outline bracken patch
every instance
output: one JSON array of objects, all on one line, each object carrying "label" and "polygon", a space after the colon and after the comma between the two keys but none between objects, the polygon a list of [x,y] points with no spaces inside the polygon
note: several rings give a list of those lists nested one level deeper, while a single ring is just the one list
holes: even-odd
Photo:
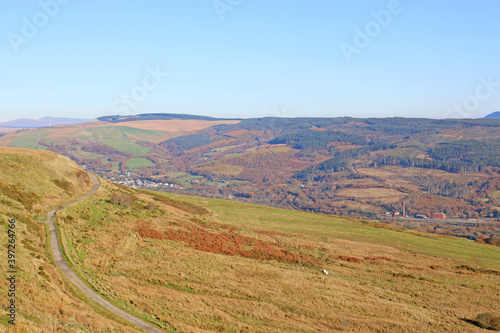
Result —
[{"label": "bracken patch", "polygon": [[165,233],[166,238],[175,241],[183,242],[188,246],[201,251],[232,256],[236,255],[249,258],[261,260],[276,260],[282,262],[311,265],[319,263],[319,259],[305,255],[292,253],[281,249],[276,249],[281,246],[276,243],[269,244],[260,240],[235,234],[219,233],[209,232],[200,228],[188,227],[185,229],[168,229]]},{"label": "bracken patch", "polygon": [[137,226],[136,230],[141,238],[163,239],[167,238],[165,235],[158,231],[154,229],[149,225],[145,223],[141,223],[143,224]]},{"label": "bracken patch", "polygon": [[340,255],[336,257],[336,258],[341,260],[351,262],[358,263],[362,261],[362,259],[354,257],[347,256],[341,255]]}]

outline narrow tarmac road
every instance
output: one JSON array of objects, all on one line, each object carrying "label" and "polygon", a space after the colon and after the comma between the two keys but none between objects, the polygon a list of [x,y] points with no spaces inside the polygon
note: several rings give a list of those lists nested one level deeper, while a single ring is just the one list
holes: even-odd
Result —
[{"label": "narrow tarmac road", "polygon": [[74,273],[73,269],[69,267],[63,257],[57,231],[54,215],[56,212],[88,198],[96,192],[100,187],[100,182],[96,176],[89,174],[93,183],[91,190],[81,197],[63,205],[51,211],[47,215],[47,219],[46,223],[49,225],[50,235],[50,242],[53,255],[57,265],[66,277],[85,294],[93,300],[105,308],[124,319],[141,328],[149,332],[158,333],[164,333],[164,331],[139,319],[115,306],[106,300],[96,292],[92,290]]}]

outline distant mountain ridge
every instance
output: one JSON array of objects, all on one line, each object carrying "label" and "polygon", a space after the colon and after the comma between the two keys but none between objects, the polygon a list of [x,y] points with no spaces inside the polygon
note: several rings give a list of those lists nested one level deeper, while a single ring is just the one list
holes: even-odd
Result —
[{"label": "distant mountain ridge", "polygon": [[59,117],[44,117],[39,119],[18,119],[2,123],[0,123],[0,127],[23,128],[34,128],[47,127],[61,125],[75,124],[80,123],[92,121],[92,119],[63,118]]},{"label": "distant mountain ridge", "polygon": [[169,120],[173,119],[190,120],[205,120],[209,121],[232,120],[239,120],[239,118],[219,118],[206,116],[186,114],[164,113],[147,113],[149,114],[144,114],[125,116],[116,115],[110,116],[105,116],[97,118],[100,121],[115,123],[124,122],[134,121],[157,120]]},{"label": "distant mountain ridge", "polygon": [[482,118],[485,119],[500,119],[500,111],[495,111],[497,112],[494,112]]}]

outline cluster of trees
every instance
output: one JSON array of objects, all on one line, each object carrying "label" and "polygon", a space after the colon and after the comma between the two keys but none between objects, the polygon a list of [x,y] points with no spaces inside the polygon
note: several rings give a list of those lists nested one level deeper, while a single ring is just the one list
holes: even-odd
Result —
[{"label": "cluster of trees", "polygon": [[400,135],[404,136],[428,133],[439,133],[447,129],[468,127],[472,126],[493,127],[500,127],[500,120],[494,119],[489,120],[483,119],[473,120],[451,119],[436,119],[414,118],[405,118],[396,117],[392,118],[370,118],[363,121],[369,125],[368,129],[374,131],[383,133],[389,135]]},{"label": "cluster of trees", "polygon": [[413,167],[432,169],[436,169],[455,173],[478,172],[482,171],[483,166],[481,165],[467,162],[457,161],[435,160],[426,158],[408,157],[403,157],[395,155],[390,155],[388,156],[380,156],[369,160],[365,165],[369,167],[392,166]]},{"label": "cluster of trees", "polygon": [[225,129],[233,130],[238,128],[242,128],[251,131],[251,130],[281,132],[281,131],[285,132],[298,131],[308,129],[312,127],[327,128],[333,125],[337,125],[346,124],[355,121],[363,121],[359,119],[349,117],[329,118],[293,118],[271,117],[266,117],[264,118],[258,118],[244,119],[239,124],[226,127]]},{"label": "cluster of trees", "polygon": [[301,171],[297,172],[294,176],[298,179],[306,181],[314,179],[318,172],[338,172],[343,170],[347,168],[349,164],[348,163],[349,158],[354,158],[360,155],[363,148],[358,149],[345,151],[336,153],[334,157],[328,160],[307,168]]},{"label": "cluster of trees", "polygon": [[194,134],[187,136],[182,136],[170,139],[161,143],[160,145],[168,149],[174,156],[180,156],[183,152],[191,149],[209,144],[213,141],[209,133],[200,133],[198,134]]},{"label": "cluster of trees", "polygon": [[[285,169],[290,167],[294,153],[289,151],[282,151],[279,149],[262,149],[250,153],[234,156],[221,160],[216,160],[205,164],[196,168],[190,169],[190,173],[197,175],[202,175],[211,180],[217,180],[217,181],[234,179],[250,181],[254,183],[274,181],[282,180],[282,174]],[[237,169],[241,170],[236,174]]]},{"label": "cluster of trees", "polygon": [[368,145],[364,147],[335,152],[332,158],[313,166],[307,168],[298,172],[294,176],[296,179],[307,180],[316,179],[319,173],[325,172],[330,173],[342,171],[352,166],[352,160],[356,159],[373,151],[391,149],[396,147],[392,144],[371,141]]},{"label": "cluster of trees", "polygon": [[434,159],[440,161],[451,161],[448,163],[453,163],[455,162],[482,167],[487,166],[500,167],[500,139],[483,141],[475,140],[461,140],[448,143],[441,143],[438,147],[429,149],[428,152],[429,156]]},{"label": "cluster of trees", "polygon": [[332,143],[336,142],[349,143],[353,145],[364,146],[368,144],[368,140],[364,137],[339,131],[328,131],[307,130],[296,133],[280,136],[270,141],[271,144],[286,144],[291,146],[294,148],[302,150],[322,150],[327,148]]},{"label": "cluster of trees", "polygon": [[490,140],[486,141],[472,140],[461,140],[453,142],[440,144],[438,147],[428,149],[427,152],[430,158],[422,158],[393,155],[372,158],[364,165],[370,167],[377,167],[387,165],[409,167],[416,167],[432,169],[437,169],[455,173],[477,172],[481,172],[488,167],[500,167],[500,140]]}]

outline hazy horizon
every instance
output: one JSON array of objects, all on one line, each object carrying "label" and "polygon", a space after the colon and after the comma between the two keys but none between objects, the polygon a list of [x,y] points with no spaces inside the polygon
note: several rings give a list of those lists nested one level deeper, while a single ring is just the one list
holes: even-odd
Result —
[{"label": "hazy horizon", "polygon": [[[102,117],[111,116],[121,116],[119,115],[110,115],[104,115],[93,118],[82,118],[74,117],[76,118],[66,116],[62,117],[45,116],[38,118],[15,118],[0,122],[0,125],[11,122],[24,120],[29,121],[36,121],[43,120],[46,118],[61,119],[84,120],[92,121]],[[289,118],[358,118],[362,119],[371,118],[381,118],[379,119],[389,118],[420,119],[440,119],[442,118],[415,117],[403,117],[399,116],[377,117],[363,117],[341,116],[330,117],[326,116],[290,116]],[[275,116],[272,115],[259,117],[258,116],[254,117],[218,117],[207,115],[203,115],[207,117],[212,117],[216,119],[249,119],[271,117],[283,118],[287,118],[279,115]],[[447,119],[482,119],[489,114],[476,118],[444,118]],[[123,115],[126,116],[138,116],[144,114],[132,114],[130,115]],[[188,115],[201,116],[201,115],[192,113],[193,114],[185,114]],[[494,111],[490,113],[500,112],[500,111]],[[163,113],[166,114],[171,114],[169,113]]]}]

